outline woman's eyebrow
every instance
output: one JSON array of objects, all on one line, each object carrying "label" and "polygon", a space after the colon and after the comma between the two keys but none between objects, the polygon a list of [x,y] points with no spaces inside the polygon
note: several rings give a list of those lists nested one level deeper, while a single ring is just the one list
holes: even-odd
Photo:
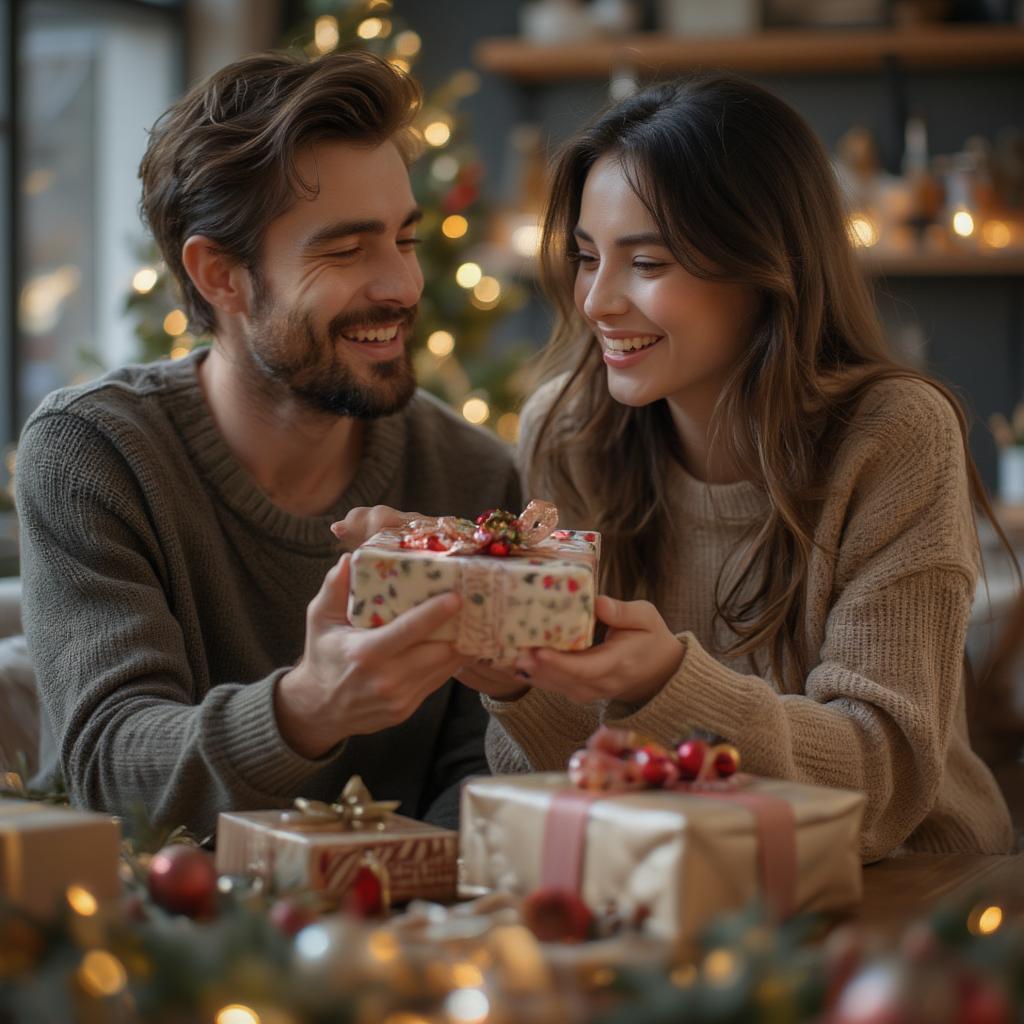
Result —
[{"label": "woman's eyebrow", "polygon": [[[667,247],[663,238],[657,232],[646,232],[623,236],[615,240],[614,245],[621,247],[626,247],[635,245],[650,244]],[[574,236],[587,242],[593,243],[593,237],[580,226],[576,226],[573,231]]]}]

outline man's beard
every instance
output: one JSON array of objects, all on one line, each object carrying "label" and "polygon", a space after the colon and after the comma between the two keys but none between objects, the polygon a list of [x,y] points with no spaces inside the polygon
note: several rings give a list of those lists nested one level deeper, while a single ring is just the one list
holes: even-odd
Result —
[{"label": "man's beard", "polygon": [[[405,407],[413,396],[416,386],[411,357],[407,347],[400,357],[382,362],[363,360],[356,354],[347,359],[346,347],[354,344],[341,336],[349,330],[399,322],[401,331],[408,337],[416,315],[416,307],[391,308],[371,307],[356,313],[343,313],[333,318],[322,332],[317,329],[310,314],[292,309],[283,314],[257,290],[253,332],[249,339],[249,351],[266,378],[285,387],[308,408],[319,412],[362,419],[372,419],[391,415]],[[361,374],[355,367],[364,362],[367,369]]]}]

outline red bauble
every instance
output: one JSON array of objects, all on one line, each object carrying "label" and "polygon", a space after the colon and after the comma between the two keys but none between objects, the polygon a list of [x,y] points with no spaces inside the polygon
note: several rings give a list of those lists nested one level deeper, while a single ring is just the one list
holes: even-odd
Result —
[{"label": "red bauble", "polygon": [[218,877],[212,856],[199,848],[182,844],[175,844],[164,848],[154,855],[150,864],[148,879],[149,892],[154,902],[169,911],[195,917],[211,914],[215,907]]},{"label": "red bauble", "polygon": [[268,916],[270,921],[279,931],[288,936],[293,936],[316,919],[316,915],[310,908],[290,899],[283,898],[275,901],[271,907]]},{"label": "red bauble", "polygon": [[665,784],[671,773],[671,768],[667,752],[650,745],[645,745],[635,752],[634,759],[640,767],[640,775],[644,782],[652,786],[660,786]]},{"label": "red bauble", "polygon": [[579,896],[568,890],[547,888],[537,890],[524,900],[522,912],[524,922],[540,941],[576,943],[584,941],[590,936],[593,924],[593,914]]},{"label": "red bauble", "polygon": [[691,739],[683,742],[678,746],[677,751],[678,762],[682,778],[688,781],[692,781],[698,777],[708,752],[708,744],[702,739]]},{"label": "red bauble", "polygon": [[721,778],[728,778],[735,774],[739,767],[739,754],[735,747],[724,744],[716,747],[712,752],[714,757],[713,766],[716,775]]}]

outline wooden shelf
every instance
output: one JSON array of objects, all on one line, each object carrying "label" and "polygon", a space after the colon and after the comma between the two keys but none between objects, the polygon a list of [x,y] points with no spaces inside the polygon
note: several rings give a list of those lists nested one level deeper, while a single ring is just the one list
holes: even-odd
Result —
[{"label": "wooden shelf", "polygon": [[475,60],[482,69],[519,80],[539,82],[561,79],[604,77],[623,68],[651,76],[701,68],[728,68],[744,72],[791,73],[875,71],[891,58],[912,69],[944,69],[974,67],[1017,66],[1024,70],[1024,29],[1013,25],[959,24],[900,29],[848,30],[769,30],[745,36],[687,37],[650,33],[551,45],[537,44],[513,37],[483,39],[475,48]]},{"label": "wooden shelf", "polygon": [[993,253],[877,253],[865,251],[859,255],[863,265],[870,275],[880,277],[1011,277],[1024,276],[1024,253],[1016,252],[1009,254]]}]

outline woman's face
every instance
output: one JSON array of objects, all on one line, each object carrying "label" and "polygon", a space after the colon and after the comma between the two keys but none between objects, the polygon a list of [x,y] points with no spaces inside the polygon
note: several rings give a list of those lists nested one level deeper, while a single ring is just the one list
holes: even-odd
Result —
[{"label": "woman's face", "polygon": [[588,323],[602,349],[610,394],[620,403],[639,407],[665,397],[680,409],[700,415],[709,412],[747,342],[757,306],[755,290],[736,284],[710,282],[690,275],[673,257],[652,217],[633,190],[615,157],[603,157],[595,163],[585,180],[575,234],[580,254],[574,293],[576,306]]}]

